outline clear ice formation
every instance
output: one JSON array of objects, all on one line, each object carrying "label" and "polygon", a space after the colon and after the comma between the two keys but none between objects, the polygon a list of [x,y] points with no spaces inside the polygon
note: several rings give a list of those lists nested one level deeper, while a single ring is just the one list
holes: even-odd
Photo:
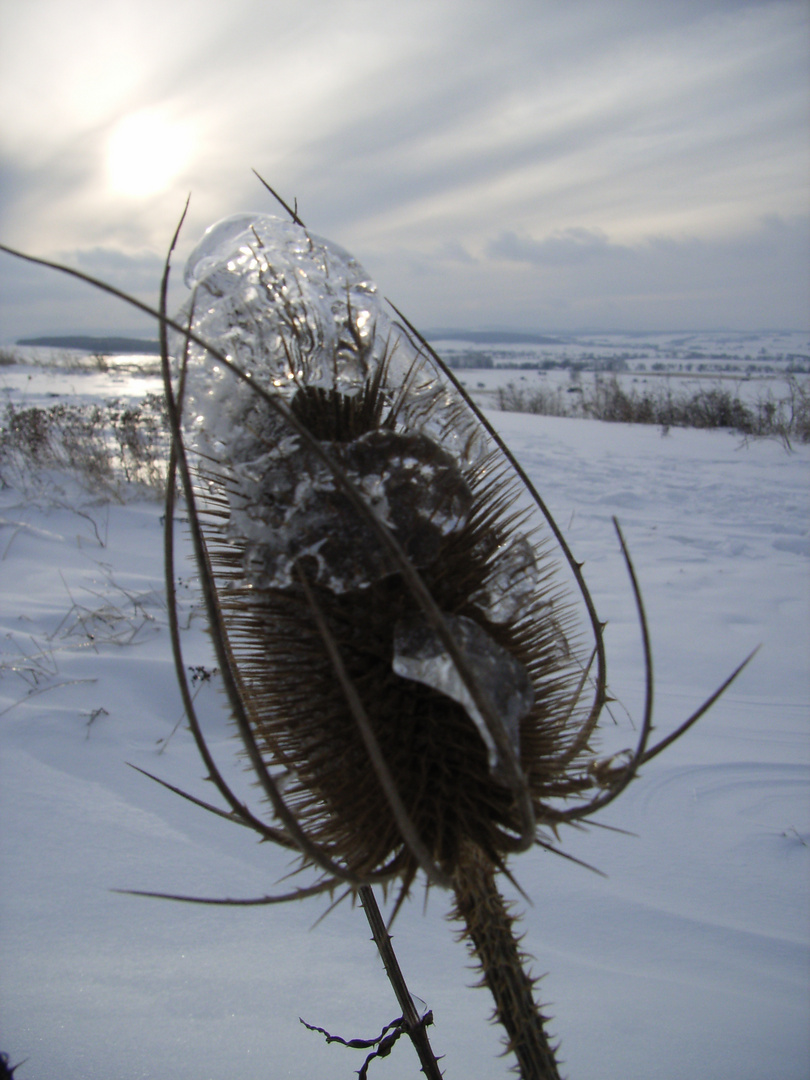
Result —
[{"label": "clear ice formation", "polygon": [[[386,342],[373,340],[380,315],[377,289],[361,265],[339,246],[311,234],[298,225],[269,215],[237,214],[209,228],[191,254],[186,265],[185,283],[196,292],[194,328],[244,369],[283,393],[303,384],[333,388],[349,394],[358,391]],[[349,334],[350,317],[360,338],[371,350],[369,357],[359,357]]]},{"label": "clear ice formation", "polygon": [[[519,722],[532,708],[534,701],[533,689],[526,669],[511,653],[499,646],[477,622],[463,616],[444,615],[447,627],[481,690],[488,696],[494,707],[494,712],[519,760],[520,755]],[[490,768],[497,777],[501,764],[493,736],[440,637],[422,615],[408,620],[400,620],[395,626],[393,671],[402,677],[424,684],[454,700],[464,708],[475,724],[488,750]]]},{"label": "clear ice formation", "polygon": [[[399,569],[371,526],[357,511],[344,492],[337,488],[332,472],[296,435],[284,440],[256,461],[234,467],[238,490],[231,495],[230,536],[245,542],[245,576],[253,586],[285,588],[293,584],[296,564],[307,558],[313,580],[337,593],[363,588]],[[374,515],[388,526],[413,564],[418,567],[429,565],[438,557],[442,538],[464,524],[473,497],[454,459],[424,435],[376,429],[348,443],[334,443],[329,449]]]},{"label": "clear ice formation", "polygon": [[[194,292],[176,321],[189,324],[197,335],[213,344],[250,377],[251,384],[237,378],[192,341],[188,346],[184,401],[188,440],[193,449],[227,467],[235,482],[227,485],[230,508],[229,536],[246,543],[245,575],[253,587],[289,587],[295,562],[306,554],[316,561],[318,582],[338,592],[365,586],[396,569],[371,526],[361,520],[320,456],[254,390],[255,383],[290,404],[299,390],[315,388],[355,397],[384,364],[383,391],[397,403],[397,428],[373,431],[349,444],[323,443],[376,515],[390,527],[415,565],[425,565],[436,553],[440,539],[464,523],[472,498],[461,473],[485,448],[472,419],[458,416],[458,401],[432,364],[390,319],[368,274],[348,252],[295,224],[269,215],[239,214],[210,227],[189,258],[184,279]],[[186,344],[177,334],[173,351],[181,356]]]},{"label": "clear ice formation", "polygon": [[[402,410],[404,426],[418,426],[460,459],[482,453],[483,445],[474,423],[457,419],[458,396],[447,388],[431,362],[389,316],[369,275],[351,255],[335,244],[308,232],[300,226],[267,214],[235,214],[208,229],[188,259],[184,280],[194,293],[175,321],[189,323],[196,334],[213,344],[258,384],[289,401],[300,387],[320,387],[349,396],[356,395],[383,361],[388,367],[385,385],[393,389],[409,384],[409,391]],[[246,383],[234,380],[220,364],[212,363],[204,350],[192,342],[188,349],[188,374],[185,398],[191,444],[206,453],[251,456],[256,440],[248,437],[260,403]],[[181,336],[175,334],[174,351],[179,356],[185,347]]]},{"label": "clear ice formation", "polygon": [[525,536],[516,536],[491,561],[491,569],[484,586],[471,596],[471,600],[486,616],[493,623],[504,624],[521,617],[534,605],[539,575],[534,547]]},{"label": "clear ice formation", "polygon": [[[311,579],[336,593],[365,588],[398,569],[369,520],[358,513],[317,450],[254,390],[257,385],[289,405],[297,393],[314,387],[351,399],[378,373],[387,402],[396,402],[396,421],[346,442],[320,442],[376,517],[389,528],[414,566],[427,566],[437,559],[442,539],[466,524],[473,498],[464,475],[488,450],[478,423],[434,364],[389,316],[368,273],[348,252],[295,224],[267,214],[237,214],[209,228],[188,259],[185,279],[193,294],[176,319],[219,350],[249,378],[241,380],[199,346],[175,334],[173,354],[187,357],[183,404],[188,445],[225,471],[230,513],[226,535],[244,550],[243,581],[254,588],[288,588],[293,584],[296,564],[303,562]],[[532,686],[525,668],[472,619],[447,615],[448,625],[478,682],[489,697],[517,753],[520,720],[532,708]],[[440,639],[423,619],[396,626],[393,665],[398,675],[426,684],[463,705],[482,735],[494,771],[499,765],[494,740]],[[532,544],[518,535],[489,559],[489,577],[472,600],[489,623],[505,623],[521,617],[534,601],[538,576]]]}]

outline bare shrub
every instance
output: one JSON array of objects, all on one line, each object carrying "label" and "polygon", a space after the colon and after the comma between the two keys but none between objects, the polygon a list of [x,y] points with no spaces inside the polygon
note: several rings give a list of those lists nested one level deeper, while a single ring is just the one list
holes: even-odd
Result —
[{"label": "bare shrub", "polygon": [[517,387],[510,382],[505,388],[501,387],[497,390],[498,408],[502,411],[518,412],[557,416],[570,416],[572,412],[568,404],[564,399],[562,389],[550,390],[544,387],[537,388],[532,390]]},{"label": "bare shrub", "polygon": [[116,400],[101,404],[72,404],[61,402],[44,408],[38,406],[20,407],[8,402],[0,420],[0,482],[7,486],[13,486],[49,469],[70,473],[91,491],[117,496],[123,483],[140,484],[152,489],[161,489],[164,480],[167,445],[164,407],[161,397],[148,395],[136,405],[126,405]]},{"label": "bare shrub", "polygon": [[777,400],[770,394],[756,402],[756,429],[753,434],[777,436],[789,447],[792,438],[804,443],[810,442],[810,382],[798,379],[794,374],[789,374],[785,380],[785,395]]},{"label": "bare shrub", "polygon": [[26,465],[33,469],[70,468],[81,473],[94,487],[102,486],[112,479],[112,469],[104,439],[100,408],[59,403],[45,408],[35,406],[20,408],[8,403],[3,418],[3,439],[0,454],[0,469],[15,466],[23,471]]},{"label": "bare shrub", "polygon": [[107,403],[107,413],[111,429],[116,440],[120,466],[127,482],[141,482],[153,487],[161,486],[165,478],[165,453],[167,444],[165,407],[162,395],[148,394],[136,405],[126,405],[115,399]]},{"label": "bare shrub", "polygon": [[608,422],[654,424],[666,429],[681,427],[708,429],[723,428],[733,430],[745,436],[777,437],[789,448],[792,438],[805,443],[810,441],[810,384],[791,374],[786,377],[784,395],[776,398],[771,394],[753,404],[744,403],[737,392],[722,386],[703,387],[690,393],[676,394],[669,385],[653,390],[626,389],[616,374],[609,377],[596,376],[592,387],[582,389],[575,400],[567,400],[561,388],[528,390],[509,384],[496,392],[499,410],[551,416],[583,416]]}]

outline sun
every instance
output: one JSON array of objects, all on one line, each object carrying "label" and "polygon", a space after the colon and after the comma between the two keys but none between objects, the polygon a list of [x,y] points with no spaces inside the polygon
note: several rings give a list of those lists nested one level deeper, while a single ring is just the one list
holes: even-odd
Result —
[{"label": "sun", "polygon": [[189,155],[191,139],[187,128],[166,118],[154,110],[143,110],[124,117],[114,128],[108,140],[106,150],[106,170],[107,180],[112,190],[125,196],[136,197],[151,195],[167,188],[185,163]]}]

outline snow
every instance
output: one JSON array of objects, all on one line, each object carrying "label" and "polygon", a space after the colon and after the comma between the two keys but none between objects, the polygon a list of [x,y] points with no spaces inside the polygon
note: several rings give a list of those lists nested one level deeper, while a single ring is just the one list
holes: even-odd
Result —
[{"label": "snow", "polygon": [[[618,515],[642,586],[654,645],[657,736],[675,728],[757,644],[763,647],[735,684],[690,733],[655,760],[599,820],[635,835],[593,829],[563,833],[565,851],[602,869],[606,879],[540,850],[516,858],[511,866],[534,906],[517,897],[541,989],[561,1045],[563,1072],[574,1080],[683,1080],[804,1080],[810,1070],[810,677],[810,548],[809,447],[741,439],[725,431],[671,430],[492,412],[489,416],[534,481],[584,565],[600,616],[609,622],[606,638],[616,726],[605,727],[607,750],[631,745],[644,691],[637,616],[611,519]],[[364,1057],[301,1027],[298,1016],[347,1038],[375,1036],[398,1012],[361,912],[344,903],[315,925],[328,903],[320,900],[258,908],[199,907],[112,893],[115,887],[246,898],[271,892],[289,867],[284,853],[175,796],[126,766],[128,761],[208,800],[215,797],[183,723],[170,654],[162,586],[161,505],[145,499],[103,504],[67,482],[51,500],[0,490],[0,860],[1,1049],[22,1064],[16,1080],[187,1080],[350,1077]],[[431,1039],[449,1079],[489,1080],[510,1075],[486,991],[466,989],[475,977],[447,919],[448,897],[433,890],[425,912],[418,891],[397,918],[393,940],[410,986],[435,1012]],[[221,761],[249,795],[215,679],[196,684],[203,725]],[[187,665],[214,666],[196,602],[191,562],[180,562]],[[81,388],[83,375],[61,376],[57,390],[45,370],[10,368],[17,399]],[[418,1076],[417,1058],[404,1040],[369,1075],[396,1080]]]}]

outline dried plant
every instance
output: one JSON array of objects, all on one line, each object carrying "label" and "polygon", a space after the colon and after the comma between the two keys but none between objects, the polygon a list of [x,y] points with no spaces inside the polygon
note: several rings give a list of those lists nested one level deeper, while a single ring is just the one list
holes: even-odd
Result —
[{"label": "dried plant", "polygon": [[[404,1012],[399,1023],[414,1041],[425,1076],[441,1076],[417,1011],[400,975],[371,888],[376,884],[395,890],[394,915],[421,872],[428,883],[453,890],[456,918],[478,964],[523,1080],[557,1078],[558,1067],[510,912],[495,880],[515,855],[539,845],[555,852],[560,827],[591,817],[617,797],[647,763],[702,716],[743,665],[669,737],[652,746],[652,667],[643,605],[630,558],[618,532],[639,614],[647,674],[646,702],[636,747],[606,760],[597,756],[597,727],[608,697],[603,629],[580,569],[544,502],[503,442],[435,353],[396,309],[389,315],[361,266],[341,249],[309,233],[293,209],[288,222],[268,215],[236,215],[208,231],[188,262],[191,301],[175,320],[165,317],[168,263],[159,313],[167,407],[172,444],[167,490],[166,579],[177,670],[192,733],[227,810],[185,796],[287,848],[315,878],[284,894],[245,901],[182,899],[221,903],[274,903],[337,890],[360,897]],[[176,474],[184,492],[212,638],[238,736],[270,812],[252,809],[234,793],[214,760],[195,716],[176,615],[172,542]]]},{"label": "dried plant", "polygon": [[148,394],[136,404],[128,404],[114,398],[99,404],[69,404],[61,402],[46,407],[32,406],[20,408],[9,401],[0,414],[0,484],[33,490],[47,486],[48,472],[68,473],[90,492],[120,499],[126,484],[137,484],[161,493],[165,485],[165,468],[168,452],[165,411],[162,396]]},{"label": "dried plant", "polygon": [[627,388],[615,373],[608,376],[596,375],[591,386],[580,387],[572,402],[559,386],[554,390],[543,386],[530,389],[509,384],[496,390],[497,407],[504,411],[525,412],[539,415],[587,417],[608,422],[654,424],[663,428],[688,427],[705,429],[728,428],[745,437],[776,437],[787,449],[791,449],[791,440],[810,442],[810,389],[792,373],[786,374],[781,395],[769,394],[747,404],[740,396],[738,387],[735,391],[719,386],[709,386],[678,395],[668,385],[639,392],[633,387]]}]

